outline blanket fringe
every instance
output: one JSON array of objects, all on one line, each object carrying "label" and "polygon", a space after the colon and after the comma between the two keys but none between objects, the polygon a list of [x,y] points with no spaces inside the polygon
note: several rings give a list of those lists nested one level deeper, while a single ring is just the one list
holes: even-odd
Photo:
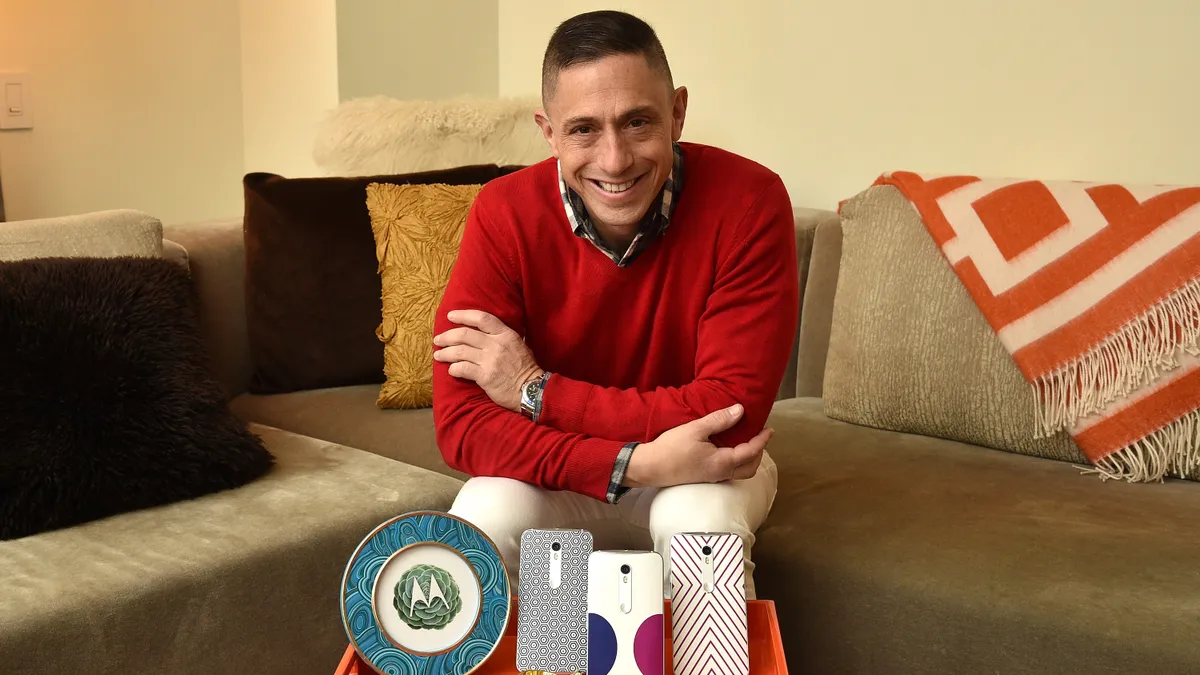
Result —
[{"label": "blanket fringe", "polygon": [[1077,467],[1085,474],[1098,474],[1103,480],[1116,479],[1132,482],[1161,482],[1166,477],[1184,478],[1200,465],[1200,410],[1194,410],[1148,436],[1097,461],[1093,467]]},{"label": "blanket fringe", "polygon": [[1031,383],[1035,396],[1036,434],[1041,437],[1053,435],[1083,417],[1102,410],[1114,400],[1127,396],[1154,380],[1159,374],[1177,367],[1179,351],[1194,355],[1200,354],[1197,343],[1200,336],[1200,279],[1196,277],[1078,358]]}]

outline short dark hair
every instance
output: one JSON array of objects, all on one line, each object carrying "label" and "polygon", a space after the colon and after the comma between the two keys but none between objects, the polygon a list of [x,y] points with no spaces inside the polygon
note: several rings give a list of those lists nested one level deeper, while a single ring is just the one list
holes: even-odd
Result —
[{"label": "short dark hair", "polygon": [[577,15],[561,23],[552,34],[544,55],[542,67],[542,92],[543,106],[553,96],[559,72],[574,65],[598,61],[609,56],[625,54],[642,54],[650,67],[664,74],[670,88],[674,89],[670,68],[662,45],[654,29],[643,20],[625,12],[610,10],[600,10]]}]

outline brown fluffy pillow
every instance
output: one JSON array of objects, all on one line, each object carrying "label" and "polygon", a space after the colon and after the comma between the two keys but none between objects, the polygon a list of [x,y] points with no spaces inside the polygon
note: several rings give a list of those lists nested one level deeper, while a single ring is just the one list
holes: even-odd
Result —
[{"label": "brown fluffy pillow", "polygon": [[480,184],[520,168],[485,165],[397,176],[309,178],[288,179],[269,173],[250,173],[244,178],[247,330],[254,369],[249,388],[252,393],[269,394],[336,386],[381,383],[384,379],[384,350],[375,333],[382,312],[381,285],[365,194],[367,184]]},{"label": "brown fluffy pillow", "polygon": [[384,344],[386,382],[382,385],[377,404],[382,408],[420,408],[432,405],[432,345],[434,317],[455,261],[469,210],[483,185],[396,185],[372,184],[367,187],[367,203],[376,245],[379,272],[383,285],[382,318],[376,335]]},{"label": "brown fluffy pillow", "polygon": [[194,290],[187,270],[173,260],[121,256],[117,258],[52,258],[0,263],[0,445],[0,540],[26,536],[131,511],[188,499],[243,485],[268,471],[273,461],[262,442],[229,412],[223,392],[208,370],[208,357],[200,332]]}]

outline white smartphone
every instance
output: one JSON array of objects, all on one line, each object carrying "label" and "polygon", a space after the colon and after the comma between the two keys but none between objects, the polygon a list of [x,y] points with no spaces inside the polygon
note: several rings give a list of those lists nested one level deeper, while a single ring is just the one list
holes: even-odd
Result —
[{"label": "white smartphone", "polygon": [[588,675],[664,675],[664,565],[660,554],[652,551],[594,551],[589,562],[588,595]]},{"label": "white smartphone", "polygon": [[591,532],[580,529],[529,529],[522,534],[519,560],[517,646],[516,664],[518,671],[541,671],[555,673],[573,673],[586,671],[587,665],[587,604],[589,565],[593,544]]},{"label": "white smartphone", "polygon": [[669,551],[671,587],[672,661],[675,675],[749,675],[749,658],[747,608],[744,578],[744,551],[742,539],[737,534],[719,532],[715,533],[681,533],[673,535]]}]

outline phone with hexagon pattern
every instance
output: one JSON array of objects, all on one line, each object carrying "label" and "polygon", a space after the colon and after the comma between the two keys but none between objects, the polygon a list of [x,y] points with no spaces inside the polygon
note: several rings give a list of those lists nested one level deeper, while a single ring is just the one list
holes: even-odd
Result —
[{"label": "phone with hexagon pattern", "polygon": [[522,533],[519,562],[517,645],[516,667],[521,672],[579,673],[587,670],[588,617],[587,612],[588,567],[593,543],[591,532],[580,529],[529,529]]}]

